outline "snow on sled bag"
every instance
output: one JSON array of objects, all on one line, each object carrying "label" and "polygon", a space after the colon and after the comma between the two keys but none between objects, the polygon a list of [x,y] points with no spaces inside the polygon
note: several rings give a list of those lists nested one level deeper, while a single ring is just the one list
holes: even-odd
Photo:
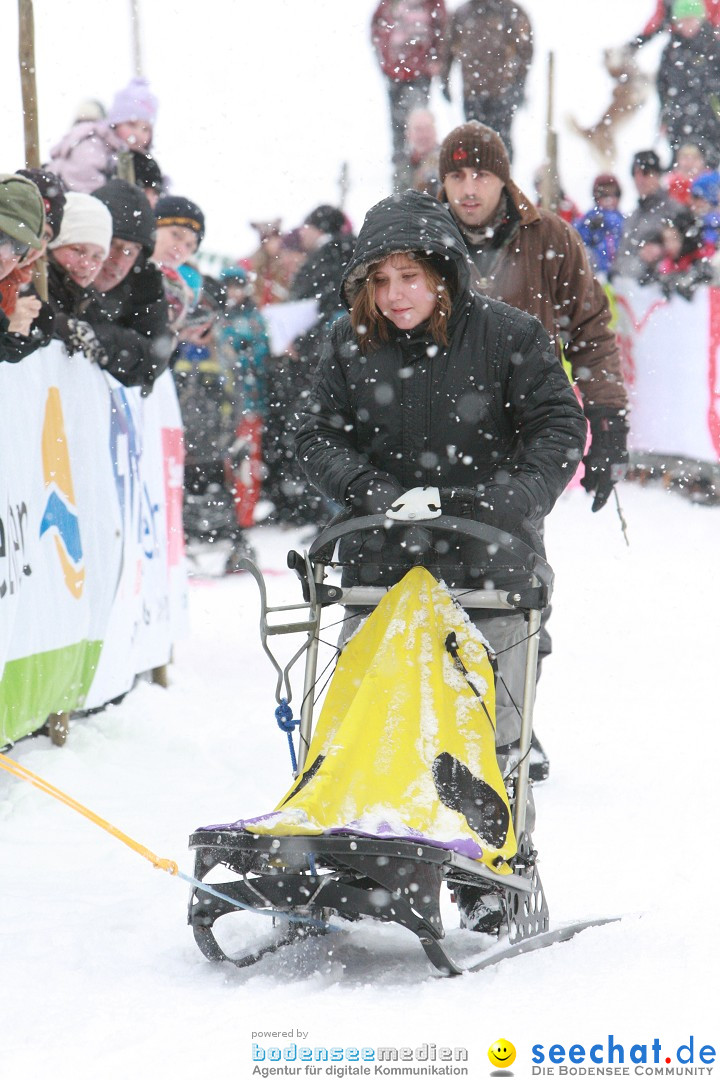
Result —
[{"label": "snow on sled bag", "polygon": [[[507,796],[495,754],[495,696],[494,675],[483,637],[446,590],[426,569],[418,566],[409,571],[385,596],[343,650],[322,708],[302,775],[272,813],[238,822],[223,828],[243,828],[259,836],[340,835],[412,840],[445,848],[482,862],[499,874],[512,872],[506,863],[517,851]],[[458,669],[445,643],[453,633],[467,676]]]}]

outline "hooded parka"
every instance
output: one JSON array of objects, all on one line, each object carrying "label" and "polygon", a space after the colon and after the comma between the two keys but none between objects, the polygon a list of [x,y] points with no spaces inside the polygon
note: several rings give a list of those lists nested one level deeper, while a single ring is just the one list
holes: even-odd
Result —
[{"label": "hooded parka", "polygon": [[[586,429],[583,414],[547,335],[537,319],[500,302],[474,295],[470,287],[467,248],[448,209],[429,196],[409,191],[382,201],[368,212],[340,292],[349,309],[370,267],[397,252],[422,252],[431,258],[449,283],[453,299],[448,324],[448,347],[437,346],[423,324],[408,333],[390,326],[390,341],[361,351],[348,317],[341,317],[331,329],[296,440],[297,453],[310,481],[331,500],[345,504],[349,486],[359,479],[395,479],[404,490],[428,484],[445,490],[457,486],[480,493],[507,484],[528,520],[538,523],[549,511],[572,476],[583,452]],[[477,586],[486,552],[471,544],[432,558],[449,584]],[[353,551],[362,571],[348,570],[343,580],[385,583],[398,579],[413,559],[406,557],[404,568],[372,568],[368,552]],[[543,550],[533,529],[534,547]]]}]

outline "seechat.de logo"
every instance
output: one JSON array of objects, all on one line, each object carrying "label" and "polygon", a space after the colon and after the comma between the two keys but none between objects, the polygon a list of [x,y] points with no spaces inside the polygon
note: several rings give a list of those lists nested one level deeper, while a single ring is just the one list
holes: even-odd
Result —
[{"label": "seechat.de logo", "polygon": [[58,387],[51,387],[48,392],[42,435],[42,459],[44,483],[47,495],[40,526],[40,538],[51,534],[62,570],[65,583],[73,597],[78,598],[82,595],[85,577],[84,558],[60,394]]}]

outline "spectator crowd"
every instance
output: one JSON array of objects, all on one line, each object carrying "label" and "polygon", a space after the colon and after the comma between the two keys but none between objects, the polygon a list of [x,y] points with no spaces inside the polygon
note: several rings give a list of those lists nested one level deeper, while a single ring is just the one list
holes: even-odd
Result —
[{"label": "spectator crowd", "polygon": [[[216,278],[200,272],[197,256],[205,234],[204,212],[193,199],[173,192],[152,153],[158,103],[145,80],[134,79],[117,93],[108,110],[90,102],[41,168],[0,174],[0,362],[24,362],[55,338],[71,356],[79,351],[125,386],[150,394],[159,375],[172,370],[186,431],[186,533],[189,541],[227,541],[229,570],[250,552],[244,532],[259,519],[317,526],[334,508],[309,486],[294,457],[295,432],[329,328],[344,312],[339,287],[355,246],[353,226],[339,206],[319,205],[294,228],[283,229],[281,219],[252,223],[258,237],[254,252],[227,263]],[[450,14],[443,0],[379,0],[369,31],[389,97],[394,192],[410,188],[446,202],[459,223],[474,266],[475,288],[530,310],[527,303],[494,292],[506,246],[538,213],[510,178],[513,119],[523,101],[534,38],[528,16],[514,0],[468,0]],[[655,148],[637,150],[630,169],[637,205],[624,216],[621,180],[609,172],[598,174],[592,187],[592,205],[583,213],[564,194],[556,207],[562,226],[544,223],[602,283],[623,277],[691,300],[699,284],[720,284],[720,119],[714,75],[720,68],[720,5],[714,0],[659,0],[653,15],[628,48],[639,49],[658,34],[667,37],[657,81],[660,125],[671,155],[664,163]],[[429,105],[433,79],[449,100],[457,68],[466,125],[441,138]],[[498,180],[497,200],[479,229],[473,226],[474,196],[462,187],[465,173]],[[294,331],[279,349],[273,338],[273,310],[279,304],[295,312]],[[38,283],[40,265],[46,266],[47,298]]]}]

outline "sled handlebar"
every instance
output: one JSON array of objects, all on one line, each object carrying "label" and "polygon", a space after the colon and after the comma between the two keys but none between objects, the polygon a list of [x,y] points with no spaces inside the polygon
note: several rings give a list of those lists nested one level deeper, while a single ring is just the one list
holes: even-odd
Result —
[{"label": "sled handlebar", "polygon": [[487,545],[495,545],[516,558],[519,565],[533,573],[544,588],[549,599],[553,587],[554,573],[550,565],[525,542],[505,531],[485,523],[470,519],[447,516],[410,522],[393,521],[383,514],[359,517],[353,515],[351,510],[345,509],[333,519],[327,527],[323,529],[313,542],[308,553],[310,561],[327,562],[331,561],[337,541],[356,532],[381,529],[406,528],[416,526],[436,532],[455,533],[464,538],[479,540]]}]

